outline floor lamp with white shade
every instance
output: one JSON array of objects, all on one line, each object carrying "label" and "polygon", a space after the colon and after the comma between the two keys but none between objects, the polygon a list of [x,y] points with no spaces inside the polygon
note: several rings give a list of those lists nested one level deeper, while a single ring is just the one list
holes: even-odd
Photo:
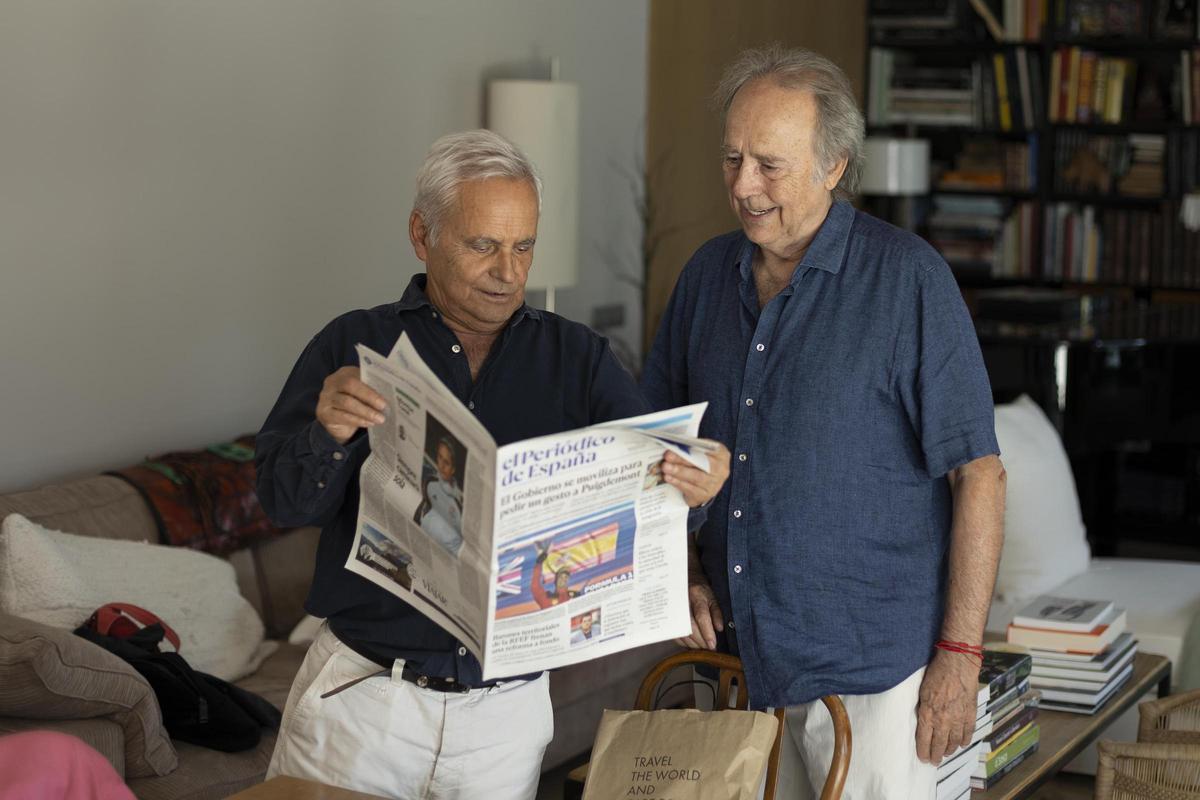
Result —
[{"label": "floor lamp with white shade", "polygon": [[488,85],[488,128],[506,137],[520,148],[533,163],[543,182],[542,206],[533,264],[526,285],[526,289],[546,291],[545,309],[554,311],[555,289],[575,285],[578,273],[579,183],[579,93],[577,84],[556,80],[493,80]]}]

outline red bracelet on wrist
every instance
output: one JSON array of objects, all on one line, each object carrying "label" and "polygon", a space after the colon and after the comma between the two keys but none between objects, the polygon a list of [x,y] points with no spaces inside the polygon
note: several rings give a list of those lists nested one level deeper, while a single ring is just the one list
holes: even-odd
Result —
[{"label": "red bracelet on wrist", "polygon": [[983,656],[983,649],[982,645],[973,645],[968,643],[945,640],[940,640],[933,645],[938,649],[970,656],[982,662]]}]

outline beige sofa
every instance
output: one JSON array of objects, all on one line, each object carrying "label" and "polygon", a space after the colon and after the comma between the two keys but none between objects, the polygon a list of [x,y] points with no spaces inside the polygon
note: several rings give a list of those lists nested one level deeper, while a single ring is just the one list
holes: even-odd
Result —
[{"label": "beige sofa", "polygon": [[[138,493],[128,483],[110,476],[96,476],[30,491],[0,495],[0,519],[16,512],[47,528],[96,537],[156,542],[157,534],[154,518]],[[648,666],[675,648],[667,643],[606,658],[551,673],[551,690],[555,711],[555,736],[542,765],[548,770],[589,749],[602,709],[630,707],[638,684]],[[262,616],[268,637],[283,640],[303,616],[303,601],[309,586],[319,531],[305,527],[231,555],[241,593]],[[132,778],[127,781],[138,797],[183,800],[225,797],[262,780],[274,745],[274,735],[266,735],[254,751],[227,754],[176,741],[178,767],[165,776]],[[50,721],[14,718],[10,709],[0,708],[0,733],[32,729],[55,729],[78,736],[97,748],[124,775],[124,744],[121,726],[106,718]],[[255,673],[237,682],[282,708],[293,678],[304,656],[304,647],[282,643]]]}]

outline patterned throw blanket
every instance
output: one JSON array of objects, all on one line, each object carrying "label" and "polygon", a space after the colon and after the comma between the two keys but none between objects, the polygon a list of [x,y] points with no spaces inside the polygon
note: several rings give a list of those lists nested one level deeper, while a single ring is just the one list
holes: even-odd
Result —
[{"label": "patterned throw blanket", "polygon": [[211,446],[203,450],[171,453],[149,459],[141,464],[106,473],[123,479],[133,485],[148,503],[155,517],[162,543],[206,551],[218,555],[224,555],[281,532],[269,522],[255,494],[254,435],[246,435],[233,442]]}]

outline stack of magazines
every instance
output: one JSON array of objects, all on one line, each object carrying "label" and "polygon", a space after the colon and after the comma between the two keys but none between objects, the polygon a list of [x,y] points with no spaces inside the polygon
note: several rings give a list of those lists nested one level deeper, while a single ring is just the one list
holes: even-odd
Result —
[{"label": "stack of magazines", "polygon": [[1111,602],[1041,596],[1015,616],[1008,630],[1008,642],[1028,648],[1033,660],[1031,684],[1042,692],[1041,708],[1091,715],[1102,707],[1131,676],[1138,642],[1126,630],[1126,613]]},{"label": "stack of magazines", "polygon": [[971,744],[953,754],[938,766],[936,800],[966,800],[972,788],[986,788],[992,785],[1030,753],[1037,749],[1038,729],[1036,722],[1038,693],[1030,688],[1031,658],[1024,654],[985,650],[980,673],[976,726]]}]

